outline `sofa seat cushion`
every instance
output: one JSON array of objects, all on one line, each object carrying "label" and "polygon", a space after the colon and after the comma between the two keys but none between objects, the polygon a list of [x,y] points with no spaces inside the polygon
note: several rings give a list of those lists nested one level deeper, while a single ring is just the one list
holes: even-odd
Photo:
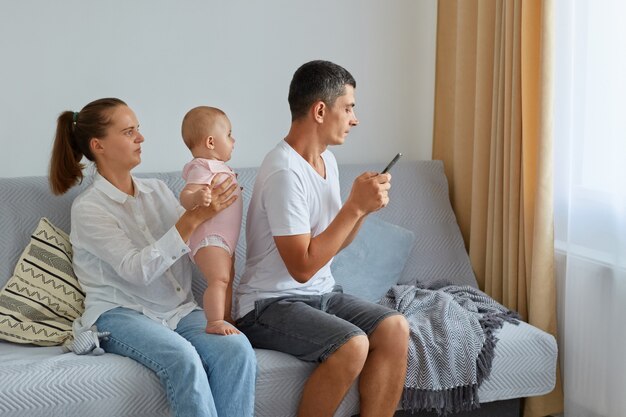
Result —
[{"label": "sofa seat cushion", "polygon": [[[255,417],[292,417],[296,415],[302,390],[308,377],[316,367],[316,363],[302,361],[290,355],[275,351],[260,349],[255,349],[258,362],[258,373],[256,385]],[[335,417],[347,417],[358,414],[359,396],[354,384],[335,413]]]},{"label": "sofa seat cushion", "polygon": [[0,415],[10,417],[52,417],[75,416],[105,417],[116,416],[157,417],[170,417],[169,408],[158,378],[153,372],[131,359],[112,354],[105,354],[101,356],[79,355],[68,353],[60,346],[46,347],[37,347],[0,342],[0,379],[3,385],[0,404]]},{"label": "sofa seat cushion", "polygon": [[478,392],[481,402],[488,402],[533,396],[546,394],[552,391],[556,382],[556,366],[558,350],[556,340],[553,336],[525,322],[521,322],[517,325],[506,322],[496,335],[498,339],[495,351],[490,378],[484,381]]},{"label": "sofa seat cushion", "polygon": [[[491,376],[479,388],[478,393],[481,403],[545,394],[553,389],[555,382],[555,365],[557,357],[557,346],[554,337],[524,322],[520,322],[517,326],[506,322],[496,335],[499,340],[496,347]],[[306,379],[315,368],[316,364],[301,361],[287,354],[266,350],[256,349],[259,369],[256,390],[255,417],[293,417],[296,413],[299,399]],[[359,400],[356,382],[348,392],[334,417],[348,417],[358,413]]]},{"label": "sofa seat cushion", "polygon": [[[155,374],[141,365],[127,358],[108,353],[101,356],[79,356],[72,353],[65,353],[61,347],[32,347],[0,342],[0,380],[7,382],[2,394],[8,392],[7,401],[0,401],[0,414],[9,417],[27,416],[32,417],[59,417],[69,415],[85,415],[85,409],[94,417],[115,415],[152,416],[157,417],[170,415],[163,390]],[[546,394],[552,390],[555,382],[556,342],[552,336],[523,322],[516,326],[506,322],[497,334],[498,342],[491,375],[479,389],[478,394],[482,403],[529,396]],[[255,417],[291,417],[295,415],[302,390],[307,378],[316,367],[315,363],[304,362],[284,353],[255,348],[258,362],[258,375],[256,386]],[[334,417],[348,417],[358,413],[358,392],[356,382],[350,389]]]}]

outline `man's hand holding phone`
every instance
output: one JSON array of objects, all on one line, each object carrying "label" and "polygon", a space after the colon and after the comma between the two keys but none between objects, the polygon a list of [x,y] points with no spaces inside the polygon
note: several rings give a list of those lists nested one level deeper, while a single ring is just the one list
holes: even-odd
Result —
[{"label": "man's hand holding phone", "polygon": [[389,202],[388,192],[391,186],[390,179],[390,174],[386,175],[393,165],[398,161],[402,154],[398,153],[381,173],[373,172],[366,172],[357,177],[354,182],[349,196],[346,202],[352,205],[363,214],[368,214],[386,206]]}]

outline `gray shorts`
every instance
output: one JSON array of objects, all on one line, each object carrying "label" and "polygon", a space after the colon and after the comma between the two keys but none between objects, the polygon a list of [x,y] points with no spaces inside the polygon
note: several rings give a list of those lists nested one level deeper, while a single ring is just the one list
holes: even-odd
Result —
[{"label": "gray shorts", "polygon": [[331,292],[321,295],[304,295],[288,296],[257,300],[254,309],[236,322],[237,327],[245,334],[255,348],[270,349],[290,354],[302,360],[312,362],[322,362],[346,342],[354,336],[371,334],[383,319],[400,313],[394,310],[342,292],[340,287]]}]

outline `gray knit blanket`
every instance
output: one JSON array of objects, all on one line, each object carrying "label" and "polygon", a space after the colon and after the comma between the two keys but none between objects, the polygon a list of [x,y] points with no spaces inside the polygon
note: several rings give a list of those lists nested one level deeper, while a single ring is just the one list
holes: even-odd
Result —
[{"label": "gray knit blanket", "polygon": [[497,339],[494,333],[506,321],[517,324],[519,315],[503,306],[484,293],[470,286],[445,285],[438,288],[422,288],[406,285],[396,285],[391,288],[379,303],[402,313],[409,321],[410,335],[407,370],[402,400],[402,408],[414,412],[422,410],[435,411],[440,415],[472,410],[480,407],[477,391],[483,381],[489,377]]}]

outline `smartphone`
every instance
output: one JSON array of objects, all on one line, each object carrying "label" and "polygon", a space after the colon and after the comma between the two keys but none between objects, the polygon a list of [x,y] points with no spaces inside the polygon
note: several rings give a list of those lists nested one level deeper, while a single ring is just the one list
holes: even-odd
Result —
[{"label": "smartphone", "polygon": [[381,173],[382,174],[383,174],[387,173],[400,158],[402,155],[402,153],[398,153],[389,163]]}]

